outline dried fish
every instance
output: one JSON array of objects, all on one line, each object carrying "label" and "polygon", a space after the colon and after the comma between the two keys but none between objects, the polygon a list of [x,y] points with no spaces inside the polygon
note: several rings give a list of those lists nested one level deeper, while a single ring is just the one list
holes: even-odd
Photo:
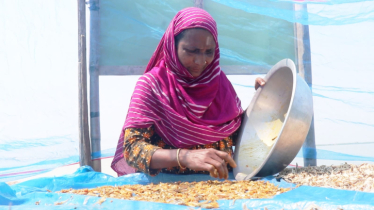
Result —
[{"label": "dried fish", "polygon": [[104,186],[91,189],[83,189],[73,190],[75,189],[62,190],[59,192],[89,195],[103,197],[98,201],[104,202],[106,198],[112,198],[145,201],[166,203],[204,208],[220,208],[216,200],[223,199],[233,200],[240,199],[263,198],[269,198],[292,189],[286,188],[280,188],[271,183],[262,181],[227,181],[219,181],[187,182],[164,183],[145,185],[140,185]]},{"label": "dried fish", "polygon": [[69,199],[67,199],[67,200],[59,202],[55,202],[54,205],[61,205],[67,202]]},{"label": "dried fish", "polygon": [[84,200],[83,205],[86,205],[90,197],[86,197]]},{"label": "dried fish", "polygon": [[[103,197],[98,201],[96,201],[98,202],[94,204],[98,204],[101,205],[106,199],[107,198]],[[105,192],[105,191],[104,190],[104,192]]]},{"label": "dried fish", "polygon": [[303,210],[322,210],[322,208],[315,204],[312,204],[310,205]]},{"label": "dried fish", "polygon": [[236,199],[235,198],[231,204],[231,206],[234,206],[235,204]]},{"label": "dried fish", "polygon": [[355,165],[346,163],[338,166],[326,166],[324,165],[320,166],[298,167],[297,171],[292,168],[287,168],[279,173],[279,177],[284,179],[285,181],[294,183],[298,185],[305,185],[341,189],[361,191],[370,192],[374,192],[374,164],[370,164],[366,163],[359,165]]}]

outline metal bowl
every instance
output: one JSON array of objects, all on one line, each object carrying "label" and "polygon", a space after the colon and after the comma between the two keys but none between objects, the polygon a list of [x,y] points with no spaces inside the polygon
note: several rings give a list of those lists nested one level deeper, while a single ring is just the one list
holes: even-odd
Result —
[{"label": "metal bowl", "polygon": [[291,59],[284,59],[274,65],[265,77],[266,84],[258,89],[247,109],[243,117],[242,124],[240,128],[237,143],[235,149],[234,159],[237,164],[233,171],[234,175],[237,180],[249,179],[253,177],[262,177],[275,174],[287,167],[295,157],[302,146],[309,130],[313,114],[311,90],[304,80],[297,74],[295,65]]}]

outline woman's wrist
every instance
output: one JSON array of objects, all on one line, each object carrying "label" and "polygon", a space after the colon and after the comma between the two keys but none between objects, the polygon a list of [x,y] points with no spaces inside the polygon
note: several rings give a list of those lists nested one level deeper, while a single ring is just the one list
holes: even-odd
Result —
[{"label": "woman's wrist", "polygon": [[186,168],[188,167],[187,155],[189,151],[188,149],[180,149],[179,156],[179,162],[181,166],[181,167]]},{"label": "woman's wrist", "polygon": [[177,149],[157,149],[152,156],[150,166],[151,169],[158,169],[169,168],[178,166],[177,158],[176,153],[177,153]]},{"label": "woman's wrist", "polygon": [[176,159],[177,157],[177,162],[179,167],[184,170],[185,169],[187,168],[185,166],[181,166],[183,165],[181,164],[179,156],[180,156],[180,151],[182,150],[180,147],[178,150],[177,148]]},{"label": "woman's wrist", "polygon": [[187,149],[157,149],[152,156],[150,166],[151,169],[158,169],[169,168],[179,166],[182,168],[184,168],[188,167],[188,160],[187,158],[189,150]]}]

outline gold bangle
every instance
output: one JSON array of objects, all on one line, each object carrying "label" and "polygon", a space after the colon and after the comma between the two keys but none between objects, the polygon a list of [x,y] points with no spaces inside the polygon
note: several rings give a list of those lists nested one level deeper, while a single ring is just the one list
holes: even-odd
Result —
[{"label": "gold bangle", "polygon": [[188,167],[182,167],[179,160],[179,153],[181,149],[180,147],[177,151],[177,161],[180,168],[184,170],[185,169]]}]

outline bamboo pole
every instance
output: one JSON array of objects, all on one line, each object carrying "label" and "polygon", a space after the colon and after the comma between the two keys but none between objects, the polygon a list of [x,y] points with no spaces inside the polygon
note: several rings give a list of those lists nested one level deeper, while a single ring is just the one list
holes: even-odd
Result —
[{"label": "bamboo pole", "polygon": [[[311,59],[310,38],[309,33],[309,29],[308,25],[304,25],[300,23],[295,23],[296,53],[296,65],[300,76],[304,79],[312,90],[312,76]],[[313,116],[310,128],[304,143],[303,148],[304,166],[317,166],[317,156],[315,142],[314,117],[314,113]],[[294,11],[302,11],[307,12],[307,4],[294,4]]]},{"label": "bamboo pole", "polygon": [[[101,143],[100,120],[99,95],[99,64],[98,60],[99,52],[98,48],[99,38],[99,32],[100,24],[99,20],[100,2],[99,0],[89,0],[90,6],[89,5],[90,12],[90,44],[89,61],[90,83],[90,108],[91,148],[91,153],[96,153],[101,151]],[[95,171],[101,172],[101,159],[93,160],[93,167]]]},{"label": "bamboo pole", "polygon": [[81,166],[87,165],[92,166],[91,155],[90,140],[89,135],[88,114],[87,91],[87,76],[86,53],[86,30],[85,7],[85,0],[78,0],[78,70],[79,74],[78,77],[79,105],[79,145],[80,153],[79,155],[80,159],[79,161]]}]

